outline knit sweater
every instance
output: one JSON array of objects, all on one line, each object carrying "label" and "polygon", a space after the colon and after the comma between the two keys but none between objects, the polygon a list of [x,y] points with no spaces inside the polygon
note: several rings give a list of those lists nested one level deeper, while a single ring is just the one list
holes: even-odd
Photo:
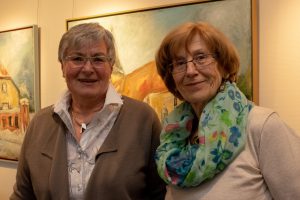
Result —
[{"label": "knit sweater", "polygon": [[246,147],[240,154],[224,171],[213,178],[201,184],[197,187],[191,188],[177,188],[173,186],[169,186],[165,200],[258,200],[293,200],[300,199],[300,136],[287,126],[273,110],[255,106],[249,114],[246,131],[247,135]]}]

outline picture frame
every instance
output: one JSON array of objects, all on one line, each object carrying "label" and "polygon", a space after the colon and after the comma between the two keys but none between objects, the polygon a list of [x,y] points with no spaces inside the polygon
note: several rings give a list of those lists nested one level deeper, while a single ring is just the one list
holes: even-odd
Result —
[{"label": "picture frame", "polygon": [[157,74],[154,60],[156,51],[158,48],[163,37],[172,29],[182,23],[189,21],[204,21],[210,23],[224,33],[235,45],[240,56],[241,66],[238,82],[238,86],[248,98],[258,104],[258,66],[257,33],[257,0],[199,0],[186,3],[174,4],[163,6],[118,12],[79,18],[67,19],[66,24],[67,30],[73,26],[83,23],[92,22],[97,22],[104,27],[112,32],[114,36],[117,50],[117,59],[112,78],[112,82],[120,93],[149,103],[156,111],[160,119],[167,115],[180,101],[168,93],[161,79]]},{"label": "picture frame", "polygon": [[32,117],[40,108],[40,78],[39,55],[39,40],[38,25],[31,25],[24,27],[1,31],[0,32],[0,159],[10,161],[17,161],[26,130]]}]

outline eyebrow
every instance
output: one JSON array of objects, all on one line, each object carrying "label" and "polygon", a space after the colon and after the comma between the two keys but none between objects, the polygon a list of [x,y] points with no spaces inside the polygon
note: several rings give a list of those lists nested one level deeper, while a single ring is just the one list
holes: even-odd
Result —
[{"label": "eyebrow", "polygon": [[105,57],[109,55],[107,54],[105,54],[101,52],[99,53],[92,54],[92,56],[104,56]]},{"label": "eyebrow", "polygon": [[[193,56],[201,54],[208,54],[208,52],[207,52],[202,49],[196,49],[195,51],[189,52],[187,52]],[[186,59],[186,56],[176,55],[174,57],[175,60]]]},{"label": "eyebrow", "polygon": [[202,49],[198,49],[190,53],[194,56],[194,55],[203,54],[207,54],[207,52]]},{"label": "eyebrow", "polygon": [[[99,56],[104,57],[109,56],[105,54],[100,52],[101,53],[95,53],[88,57],[94,57]],[[74,52],[70,54],[70,55],[74,56],[72,55],[77,56],[81,56],[86,57],[87,55],[83,53],[79,52]]]}]

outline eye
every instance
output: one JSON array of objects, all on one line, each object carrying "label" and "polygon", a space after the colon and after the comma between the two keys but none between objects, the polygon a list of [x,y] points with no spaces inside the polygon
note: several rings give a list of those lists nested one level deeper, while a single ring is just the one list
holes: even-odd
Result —
[{"label": "eye", "polygon": [[173,62],[172,71],[172,73],[176,74],[177,73],[184,72],[186,69],[186,62],[187,64],[186,60],[177,60]]},{"label": "eye", "polygon": [[69,58],[71,59],[70,60],[74,62],[84,62],[85,58],[84,60],[84,57],[80,56],[73,56]]},{"label": "eye", "polygon": [[200,63],[204,63],[207,57],[207,55],[203,54],[199,54],[195,56],[194,56],[193,60],[196,62],[202,64]]},{"label": "eye", "polygon": [[184,60],[179,60],[175,61],[174,67],[175,66],[176,67],[181,67],[185,65],[186,63],[186,61]]},{"label": "eye", "polygon": [[92,57],[92,62],[95,63],[103,63],[107,61],[107,58],[102,56],[95,56],[97,57]]}]

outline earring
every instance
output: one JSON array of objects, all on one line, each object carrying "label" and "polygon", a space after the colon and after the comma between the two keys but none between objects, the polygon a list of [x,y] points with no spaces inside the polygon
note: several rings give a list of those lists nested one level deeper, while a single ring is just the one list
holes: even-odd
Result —
[{"label": "earring", "polygon": [[223,79],[220,86],[218,91],[221,92],[223,92],[225,89],[225,84],[226,86],[225,82],[226,84],[226,79]]}]

